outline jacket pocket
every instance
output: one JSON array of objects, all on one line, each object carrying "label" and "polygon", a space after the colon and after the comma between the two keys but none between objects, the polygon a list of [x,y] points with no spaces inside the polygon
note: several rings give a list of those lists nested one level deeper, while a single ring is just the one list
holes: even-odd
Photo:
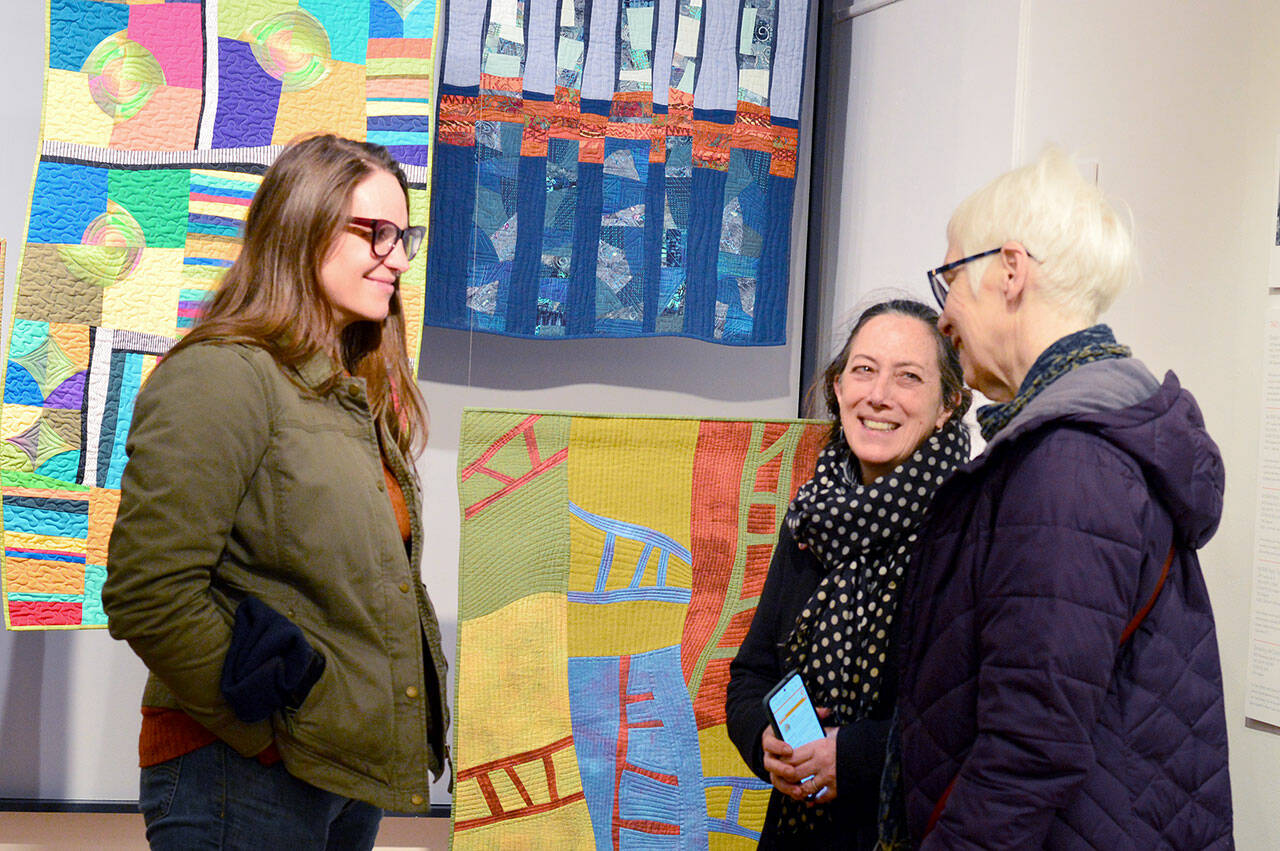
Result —
[{"label": "jacket pocket", "polygon": [[311,754],[360,775],[383,781],[395,750],[390,703],[383,686],[371,682],[353,683],[353,677],[359,678],[363,672],[354,673],[330,653],[330,662],[301,705],[293,710],[277,712],[274,717],[278,730]]}]

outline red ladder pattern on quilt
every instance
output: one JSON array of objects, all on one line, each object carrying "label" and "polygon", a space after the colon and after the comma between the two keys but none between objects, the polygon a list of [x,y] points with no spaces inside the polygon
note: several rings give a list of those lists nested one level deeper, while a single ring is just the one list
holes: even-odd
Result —
[{"label": "red ladder pattern on quilt", "polygon": [[630,763],[627,758],[629,731],[634,728],[663,727],[663,721],[656,719],[632,723],[627,720],[627,709],[629,705],[651,700],[655,697],[651,691],[635,694],[628,693],[630,655],[620,656],[619,679],[619,727],[615,767],[612,822],[612,838],[613,848],[620,848],[620,836],[622,828],[652,835],[679,835],[680,829],[678,825],[656,821],[622,818],[620,812],[621,785],[624,772],[633,772],[671,786],[677,786],[679,782],[675,774],[655,772]]},{"label": "red ladder pattern on quilt", "polygon": [[[484,509],[523,486],[533,479],[566,460],[568,453],[567,446],[545,460],[540,457],[534,425],[542,415],[531,415],[501,437],[474,461],[466,466],[459,475],[459,481],[464,482],[479,472],[490,477],[505,485],[500,490],[478,501],[465,509],[464,518],[470,519]],[[523,435],[531,469],[517,478],[487,467],[488,462],[508,443],[519,435]]]},{"label": "red ladder pattern on quilt", "polygon": [[[724,697],[728,679],[728,667],[749,628],[777,538],[777,529],[796,490],[813,473],[825,426],[798,423],[704,423],[700,427],[693,486],[694,514],[702,519],[693,527],[694,589],[681,644],[682,669],[693,701],[698,730],[725,723]],[[735,483],[738,499],[725,506],[724,496]]]},{"label": "red ladder pattern on quilt", "polygon": [[[490,815],[477,818],[456,821],[454,829],[459,831],[549,811],[585,799],[584,792],[579,791],[563,797],[559,796],[553,759],[555,753],[573,746],[572,736],[567,736],[555,742],[537,749],[513,755],[458,771],[456,782],[460,783],[475,778],[490,811]],[[526,786],[519,778],[517,769],[521,766],[540,761],[545,774],[549,800],[535,803]],[[505,774],[521,797],[524,807],[505,811],[490,776],[494,772]]]}]

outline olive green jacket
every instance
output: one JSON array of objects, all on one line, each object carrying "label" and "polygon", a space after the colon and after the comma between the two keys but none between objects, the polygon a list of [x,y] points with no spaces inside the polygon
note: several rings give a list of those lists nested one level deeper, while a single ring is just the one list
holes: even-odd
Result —
[{"label": "olive green jacket", "polygon": [[[312,357],[290,379],[265,349],[244,345],[201,343],[181,351],[159,366],[137,397],[103,595],[111,635],[127,641],[150,669],[143,705],[180,708],[242,754],[250,757],[275,743],[290,774],[323,789],[395,811],[418,812],[429,808],[429,770],[439,776],[444,768],[447,707],[443,694],[446,670],[437,617],[417,572],[422,554],[421,496],[408,464],[390,439],[383,440],[388,464],[404,491],[412,524],[412,543],[407,552],[387,493],[375,424],[370,414],[363,380],[343,376],[325,396],[313,391],[335,376],[336,368],[327,356]],[[251,594],[291,619],[328,661],[324,673],[299,708],[250,725],[237,719],[220,694],[220,676],[237,602]]]}]

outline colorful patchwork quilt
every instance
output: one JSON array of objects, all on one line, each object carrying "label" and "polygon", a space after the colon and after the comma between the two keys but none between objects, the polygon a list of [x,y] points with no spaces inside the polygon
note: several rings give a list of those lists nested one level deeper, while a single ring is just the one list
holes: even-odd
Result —
[{"label": "colorful patchwork quilt", "polygon": [[[134,397],[159,356],[189,327],[210,290],[238,252],[240,227],[261,175],[285,143],[301,133],[325,131],[386,144],[407,168],[414,221],[427,220],[436,0],[48,0],[49,43],[41,142],[8,348],[0,423],[0,489],[3,493],[4,601],[6,626],[15,629],[104,625],[99,595]],[[422,258],[404,276],[401,289],[411,333],[410,351],[417,352],[423,310],[425,262]]]},{"label": "colorful patchwork quilt", "polygon": [[806,38],[812,0],[449,0],[442,59],[426,318],[430,325],[540,338],[679,335],[736,345],[782,345],[785,341],[790,237]]},{"label": "colorful patchwork quilt", "polygon": [[453,848],[538,847],[754,847],[766,812],[769,787],[750,773],[726,734],[724,700],[730,662],[749,627],[787,505],[800,484],[810,478],[828,426],[807,421],[732,421],[552,414],[470,409],[464,412],[459,455],[459,489],[462,511],[455,725]]}]

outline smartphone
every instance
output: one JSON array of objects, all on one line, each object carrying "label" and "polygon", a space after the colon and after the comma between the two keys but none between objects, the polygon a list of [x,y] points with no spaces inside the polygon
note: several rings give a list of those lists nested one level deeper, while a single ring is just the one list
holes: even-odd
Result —
[{"label": "smartphone", "polygon": [[[776,735],[793,748],[824,738],[825,732],[809,694],[798,671],[792,670],[786,674],[780,682],[771,689],[763,700]],[[825,787],[809,797],[816,798],[825,791]],[[801,782],[807,782],[810,777]]]}]

